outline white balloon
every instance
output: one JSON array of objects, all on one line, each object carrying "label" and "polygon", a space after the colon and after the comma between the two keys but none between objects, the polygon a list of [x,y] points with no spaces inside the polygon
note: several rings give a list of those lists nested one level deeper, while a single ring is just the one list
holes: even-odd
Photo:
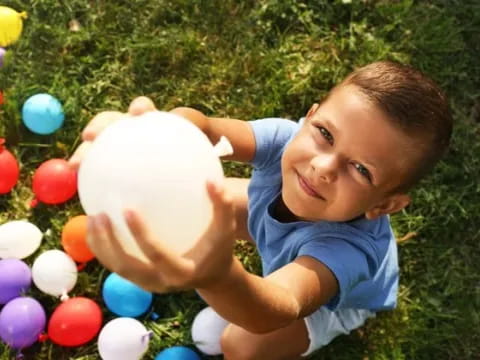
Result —
[{"label": "white balloon", "polygon": [[12,258],[23,259],[34,253],[40,245],[43,235],[37,226],[27,221],[21,220],[16,220],[0,225],[0,258]]},{"label": "white balloon", "polygon": [[222,354],[220,342],[221,337],[224,330],[229,323],[214,311],[212,307],[207,307],[199,312],[194,319],[191,330],[191,336],[197,348],[205,354],[210,355],[218,355]]},{"label": "white balloon", "polygon": [[124,220],[123,210],[129,208],[138,211],[146,223],[156,236],[170,245],[173,250],[183,254],[190,249],[209,225],[212,217],[212,206],[206,190],[206,179],[223,180],[223,171],[219,156],[231,153],[231,147],[227,140],[225,151],[213,146],[204,133],[189,121],[179,116],[169,113],[156,111],[133,117],[125,117],[105,129],[93,143],[80,165],[78,179],[80,201],[86,213],[92,215],[104,212],[111,218],[115,231],[126,251],[135,257],[144,258],[143,253],[134,240]]},{"label": "white balloon", "polygon": [[126,317],[121,317],[109,321],[102,329],[98,338],[98,348],[100,355],[103,360],[136,360],[141,358],[143,354],[147,351],[151,334],[142,323],[135,319]]},{"label": "white balloon", "polygon": [[35,285],[43,292],[55,296],[60,296],[65,297],[68,292],[73,289],[77,281],[77,277],[78,271],[75,263],[71,257],[62,251],[58,250],[48,250],[39,255],[34,262],[32,268],[32,278]]}]

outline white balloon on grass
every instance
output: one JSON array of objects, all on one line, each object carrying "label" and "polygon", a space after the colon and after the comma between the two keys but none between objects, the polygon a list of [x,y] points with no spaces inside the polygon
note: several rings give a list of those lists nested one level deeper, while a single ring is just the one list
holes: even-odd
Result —
[{"label": "white balloon on grass", "polygon": [[135,117],[128,116],[107,127],[96,139],[80,164],[78,180],[80,201],[86,213],[92,215],[105,212],[111,219],[116,233],[126,251],[137,258],[144,258],[143,253],[134,240],[124,220],[123,211],[127,208],[136,210],[143,218],[148,226],[159,239],[166,242],[175,252],[182,253],[188,251],[206,230],[212,218],[212,205],[206,189],[206,181],[210,179],[216,181],[223,179],[223,171],[219,157],[233,152],[230,143],[224,138],[214,147],[204,133],[195,125],[180,116],[165,112],[154,111]]},{"label": "white balloon on grass", "polygon": [[135,360],[140,359],[147,350],[152,332],[147,330],[143,324],[136,319],[125,317],[121,317],[109,321],[102,329],[98,338],[98,348],[100,355],[103,360]]},{"label": "white balloon on grass", "polygon": [[37,226],[27,221],[21,220],[14,220],[0,225],[0,258],[12,258],[23,259],[34,253],[40,245],[43,235]]},{"label": "white balloon on grass", "polygon": [[72,290],[76,283],[78,271],[75,263],[71,257],[62,251],[58,250],[48,250],[39,255],[34,262],[32,268],[32,278],[35,285],[43,292],[55,296],[61,296],[63,300],[68,298],[67,293]]},{"label": "white balloon on grass", "polygon": [[210,355],[217,355],[222,354],[220,340],[223,332],[229,323],[214,311],[212,307],[207,307],[199,312],[194,319],[191,330],[191,335],[196,347],[205,354]]}]

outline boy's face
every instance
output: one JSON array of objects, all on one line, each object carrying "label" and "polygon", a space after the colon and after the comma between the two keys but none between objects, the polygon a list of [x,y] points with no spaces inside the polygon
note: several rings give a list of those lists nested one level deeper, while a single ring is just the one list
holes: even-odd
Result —
[{"label": "boy's face", "polygon": [[298,219],[310,221],[324,220],[329,221],[347,221],[364,214],[369,218],[374,218],[384,214],[396,212],[408,204],[410,198],[405,194],[394,194],[390,193],[405,177],[409,168],[405,155],[406,149],[412,148],[412,142],[400,131],[392,126],[383,112],[367,101],[355,86],[347,85],[336,88],[326,101],[320,105],[316,104],[311,108],[301,129],[288,145],[282,157],[282,199],[289,211]]}]

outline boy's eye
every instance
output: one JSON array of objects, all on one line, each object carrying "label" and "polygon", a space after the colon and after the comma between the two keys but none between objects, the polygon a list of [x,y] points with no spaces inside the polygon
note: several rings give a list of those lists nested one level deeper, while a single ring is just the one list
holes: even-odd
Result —
[{"label": "boy's eye", "polygon": [[362,165],[358,163],[355,163],[354,165],[357,171],[370,182],[371,182],[371,177],[370,173],[367,168],[366,168]]},{"label": "boy's eye", "polygon": [[320,126],[317,127],[322,136],[328,141],[328,143],[332,144],[334,143],[334,139],[330,132],[325,128]]}]

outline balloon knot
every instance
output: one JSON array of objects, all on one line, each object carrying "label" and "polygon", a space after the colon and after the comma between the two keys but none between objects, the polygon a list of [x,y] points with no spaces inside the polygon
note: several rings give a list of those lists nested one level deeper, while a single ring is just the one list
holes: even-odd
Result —
[{"label": "balloon knot", "polygon": [[79,272],[84,270],[87,264],[86,262],[83,262],[77,265],[77,271],[79,271]]},{"label": "balloon knot", "polygon": [[22,11],[24,12],[19,13],[19,16],[23,19],[27,19],[28,17],[28,15],[26,11]]},{"label": "balloon knot", "polygon": [[69,297],[67,293],[65,293],[60,296],[60,300],[63,302],[69,299]]},{"label": "balloon knot", "polygon": [[5,151],[5,147],[4,145],[6,141],[5,142],[5,138],[0,138],[0,154],[4,149]]},{"label": "balloon knot", "polygon": [[214,153],[219,157],[230,155],[234,153],[233,147],[229,141],[225,136],[221,136],[218,142],[214,147]]},{"label": "balloon knot", "polygon": [[142,343],[148,342],[152,337],[153,335],[153,331],[148,331],[147,333],[143,335],[141,339]]},{"label": "balloon knot", "polygon": [[158,314],[154,312],[152,312],[152,315],[151,313],[150,318],[154,321],[158,320],[160,318],[159,314]]},{"label": "balloon knot", "polygon": [[48,339],[49,338],[47,333],[41,333],[38,338],[38,341],[42,343],[47,341]]},{"label": "balloon knot", "polygon": [[16,354],[15,358],[18,359],[23,359],[24,357],[23,353],[20,351]]},{"label": "balloon knot", "polygon": [[33,199],[30,203],[30,208],[35,208],[38,204],[39,203],[38,199],[34,198],[36,199]]}]

